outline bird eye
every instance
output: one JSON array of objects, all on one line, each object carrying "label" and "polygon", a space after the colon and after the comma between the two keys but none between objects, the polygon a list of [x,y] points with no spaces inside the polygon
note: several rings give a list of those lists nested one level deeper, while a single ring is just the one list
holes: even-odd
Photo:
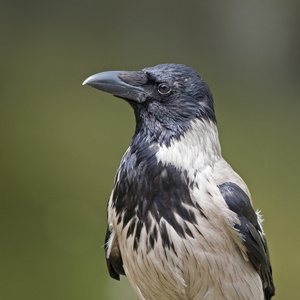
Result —
[{"label": "bird eye", "polygon": [[164,95],[170,93],[171,89],[167,84],[163,83],[162,83],[158,85],[158,91],[159,93]]}]

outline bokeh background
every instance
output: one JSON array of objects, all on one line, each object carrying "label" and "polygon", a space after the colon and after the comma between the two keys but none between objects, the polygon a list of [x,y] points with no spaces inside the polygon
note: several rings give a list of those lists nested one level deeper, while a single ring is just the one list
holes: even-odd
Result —
[{"label": "bokeh background", "polygon": [[129,105],[119,99],[90,88],[81,86],[82,81],[92,73],[109,70],[135,70],[165,62],[184,63],[196,69],[209,84],[214,95],[220,136],[224,156],[245,180],[251,190],[255,208],[262,210],[265,220],[264,227],[267,234],[274,274],[277,300],[298,299],[300,278],[299,203],[300,56],[300,2],[296,0],[217,1],[213,0],[193,1],[141,1],[1,0],[0,5],[0,176],[1,194],[0,223],[0,298],[4,300],[51,299],[93,300],[136,299],[124,277],[120,283],[109,278],[105,264],[103,242],[106,226],[106,203],[112,188],[114,176],[120,160],[130,142],[134,129],[134,116]]}]

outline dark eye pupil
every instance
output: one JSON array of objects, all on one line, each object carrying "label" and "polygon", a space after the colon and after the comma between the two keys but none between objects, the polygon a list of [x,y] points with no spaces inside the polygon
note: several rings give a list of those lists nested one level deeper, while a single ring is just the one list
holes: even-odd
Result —
[{"label": "dark eye pupil", "polygon": [[161,83],[160,85],[159,83],[158,89],[159,93],[164,94],[165,94],[169,93],[171,89],[170,88],[167,84]]}]

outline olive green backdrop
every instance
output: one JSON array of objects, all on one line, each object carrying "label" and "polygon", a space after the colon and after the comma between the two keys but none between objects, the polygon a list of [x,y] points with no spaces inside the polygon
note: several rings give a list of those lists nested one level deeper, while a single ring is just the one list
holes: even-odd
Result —
[{"label": "olive green backdrop", "polygon": [[92,0],[80,1],[62,0],[42,1],[0,0],[0,183],[1,187],[0,228],[0,298],[4,300],[45,300],[70,299],[75,300],[136,299],[124,277],[120,283],[109,278],[106,270],[103,243],[106,226],[106,206],[118,164],[130,141],[134,130],[134,117],[130,107],[122,100],[81,85],[85,78],[97,72],[109,70],[137,70],[160,63],[171,62],[184,63],[196,69],[209,84],[214,95],[220,136],[224,156],[245,180],[251,190],[255,208],[261,210],[265,219],[264,227],[267,234],[277,290],[276,300],[297,299],[299,295],[300,242],[299,237],[299,194],[300,64],[300,2],[289,0],[242,1],[238,0],[220,1],[211,0],[199,1],[110,1]]}]

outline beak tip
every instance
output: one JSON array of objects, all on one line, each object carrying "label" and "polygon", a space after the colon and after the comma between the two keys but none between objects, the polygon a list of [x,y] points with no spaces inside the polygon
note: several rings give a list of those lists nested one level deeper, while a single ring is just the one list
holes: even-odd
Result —
[{"label": "beak tip", "polygon": [[82,83],[82,87],[83,86],[88,84],[88,79],[90,78],[85,79]]}]

